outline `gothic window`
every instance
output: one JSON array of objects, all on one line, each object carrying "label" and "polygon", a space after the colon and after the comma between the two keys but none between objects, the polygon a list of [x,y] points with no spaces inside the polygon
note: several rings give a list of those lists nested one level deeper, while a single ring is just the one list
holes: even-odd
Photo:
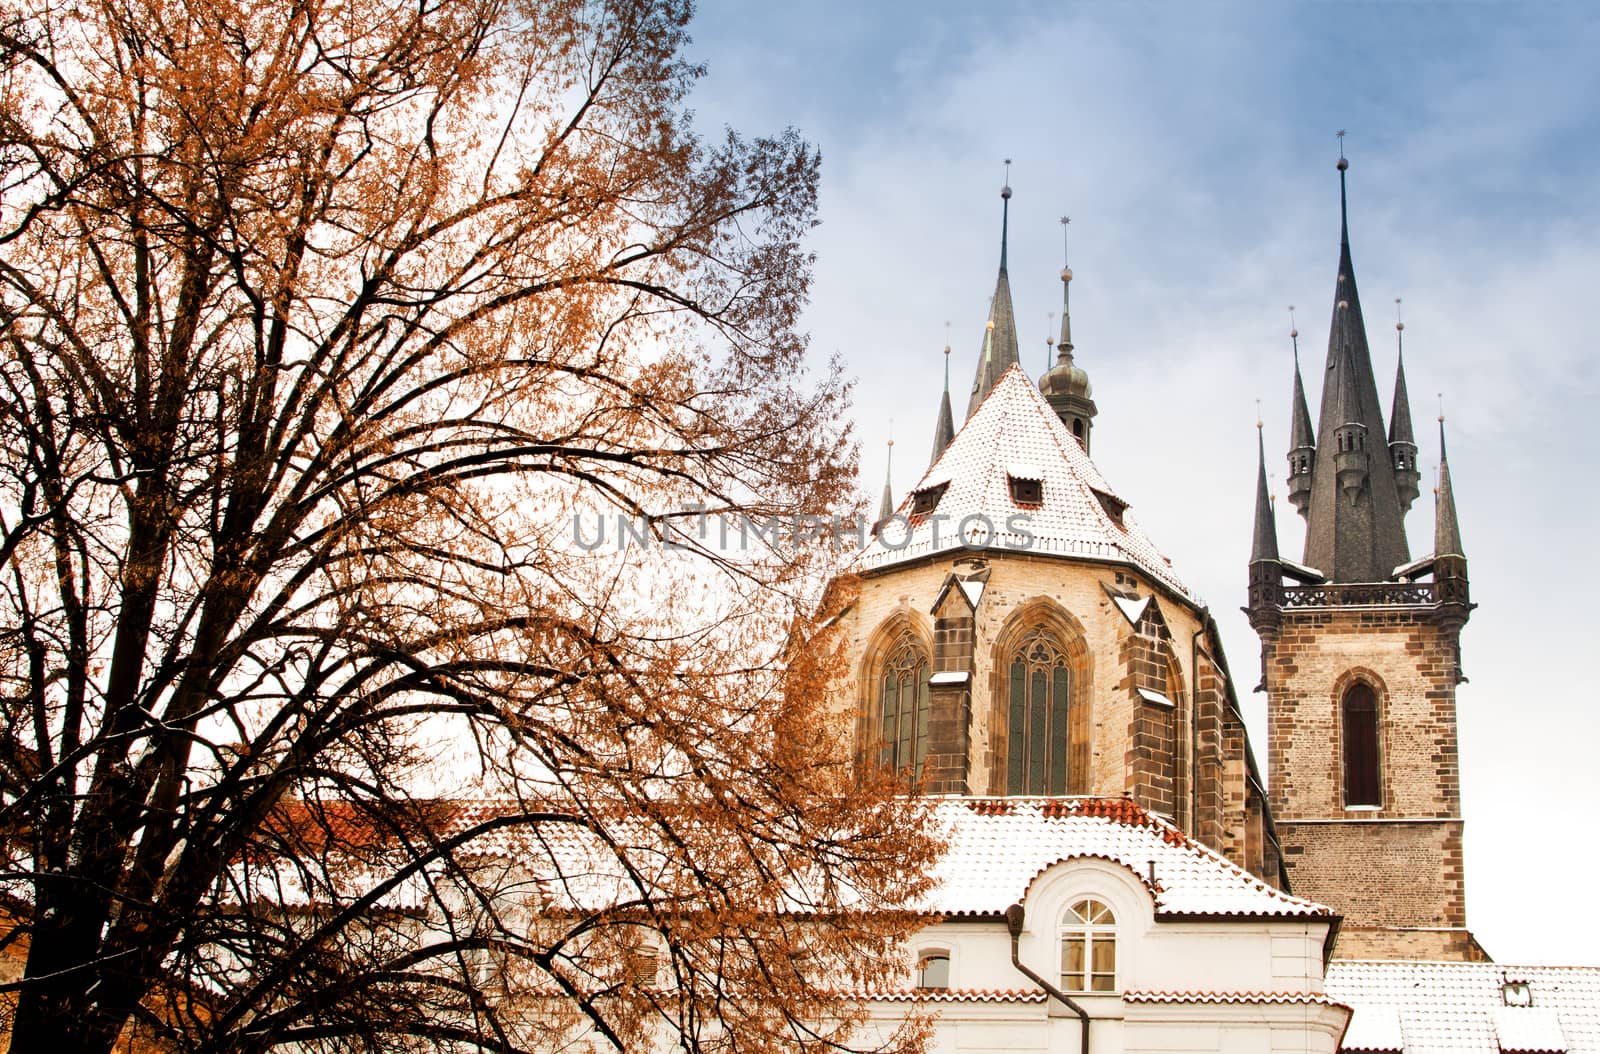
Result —
[{"label": "gothic window", "polygon": [[1115,918],[1110,908],[1098,899],[1086,898],[1075,902],[1066,913],[1061,932],[1061,988],[1068,992],[1115,992],[1116,948]]},{"label": "gothic window", "polygon": [[910,633],[904,633],[890,650],[878,683],[880,760],[887,767],[918,772],[926,755],[930,702],[928,657]]},{"label": "gothic window", "polygon": [[1377,699],[1372,685],[1358,680],[1345,691],[1342,703],[1344,794],[1346,806],[1381,806],[1379,770],[1379,736]]},{"label": "gothic window", "polygon": [[1072,677],[1064,652],[1055,638],[1044,630],[1036,630],[1024,639],[1011,654],[1006,665],[1009,708],[1007,727],[1007,794],[1058,795],[1066,793],[1068,728],[1068,703]]}]

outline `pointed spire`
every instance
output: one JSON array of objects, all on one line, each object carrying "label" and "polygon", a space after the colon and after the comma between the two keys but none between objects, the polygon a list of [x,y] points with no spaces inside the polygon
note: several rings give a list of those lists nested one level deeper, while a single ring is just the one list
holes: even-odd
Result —
[{"label": "pointed spire", "polygon": [[1334,305],[1330,324],[1309,503],[1304,563],[1321,571],[1331,582],[1375,582],[1389,580],[1394,569],[1410,561],[1403,521],[1405,506],[1384,439],[1387,433],[1367,340],[1350,247],[1347,184],[1348,161],[1344,157],[1342,147],[1337,168],[1340,178],[1340,252]]},{"label": "pointed spire", "polygon": [[1266,471],[1262,422],[1258,419],[1258,475],[1251,563],[1279,560],[1274,510],[1269,491]]},{"label": "pointed spire", "polygon": [[1009,182],[1009,170],[1011,163],[1011,158],[1005,159],[1006,177],[1001,192],[1003,203],[1002,234],[1000,262],[1000,271],[1003,273],[1007,271],[1007,255],[1009,202],[1012,192]]},{"label": "pointed spire", "polygon": [[1435,557],[1450,556],[1465,557],[1461,540],[1445,445],[1444,418],[1442,413],[1439,418],[1440,457],[1438,486],[1436,500]]},{"label": "pointed spire", "polygon": [[937,417],[930,466],[937,461],[954,437],[953,416],[949,388],[949,363],[951,348],[947,340],[943,350],[944,358],[944,386]]},{"label": "pointed spire", "polygon": [[1006,159],[1007,183],[1002,189],[1003,206],[1001,260],[980,357],[971,391],[966,416],[970,417],[1006,369],[1019,362],[1019,347],[1007,267],[1007,243],[1010,199],[1009,172],[1010,159]]},{"label": "pointed spire", "polygon": [[1403,359],[1403,338],[1404,324],[1400,316],[1401,299],[1396,297],[1397,366],[1388,437],[1390,457],[1396,483],[1397,495],[1403,511],[1408,511],[1419,494],[1420,473],[1416,469],[1417,447],[1413,434]]},{"label": "pointed spire", "polygon": [[1293,321],[1294,306],[1290,306],[1291,320],[1291,336],[1293,349],[1294,365],[1293,403],[1291,411],[1291,449],[1314,449],[1315,443],[1313,427],[1310,419],[1298,352],[1298,331]]},{"label": "pointed spire", "polygon": [[889,519],[894,514],[895,506],[892,495],[892,449],[895,441],[891,437],[887,442],[886,478],[880,506],[879,517],[880,523]]},{"label": "pointed spire", "polygon": [[1400,298],[1396,298],[1397,312],[1396,330],[1397,334],[1397,367],[1388,439],[1391,446],[1397,443],[1407,443],[1415,446],[1403,360],[1403,339],[1404,323],[1399,317]]},{"label": "pointed spire", "polygon": [[1063,289],[1061,336],[1056,345],[1056,363],[1039,378],[1038,388],[1087,453],[1090,449],[1093,420],[1098,412],[1092,398],[1092,387],[1086,372],[1075,364],[1070,315],[1070,289],[1073,273],[1066,261],[1066,230],[1071,218],[1063,215],[1064,265],[1060,273]]},{"label": "pointed spire", "polygon": [[1060,220],[1063,229],[1064,247],[1064,264],[1060,275],[1063,287],[1062,325],[1058,347],[1065,347],[1069,359],[1074,347],[1071,334],[1069,293],[1073,275],[1067,250],[1066,234],[1071,221],[1070,216],[1063,215]]}]

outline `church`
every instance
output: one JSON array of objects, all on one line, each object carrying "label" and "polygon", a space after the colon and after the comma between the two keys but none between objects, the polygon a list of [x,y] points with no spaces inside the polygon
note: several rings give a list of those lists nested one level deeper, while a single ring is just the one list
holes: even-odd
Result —
[{"label": "church", "polygon": [[[1215,622],[1092,459],[1097,402],[1071,336],[1071,267],[1061,270],[1061,326],[1053,366],[1035,381],[1021,368],[1007,260],[1011,188],[1003,188],[999,271],[962,419],[954,416],[948,362],[928,469],[898,502],[887,484],[872,537],[855,562],[859,594],[844,616],[853,663],[837,707],[861,762],[888,766],[931,797],[950,845],[925,911],[941,920],[920,932],[906,990],[876,994],[874,1017],[887,1026],[914,1012],[937,1011],[933,1050],[1520,1051],[1600,1051],[1600,968],[1522,968],[1496,963],[1472,935],[1466,914],[1455,690],[1463,679],[1458,635],[1474,608],[1440,420],[1433,505],[1433,552],[1410,553],[1403,522],[1424,493],[1401,353],[1386,414],[1371,359],[1352,259],[1345,159],[1340,157],[1338,266],[1315,422],[1295,341],[1286,497],[1305,524],[1302,558],[1281,554],[1261,434],[1245,607],[1260,644],[1260,664],[1230,668]],[[1263,770],[1240,713],[1240,694],[1265,691],[1268,717]]]}]

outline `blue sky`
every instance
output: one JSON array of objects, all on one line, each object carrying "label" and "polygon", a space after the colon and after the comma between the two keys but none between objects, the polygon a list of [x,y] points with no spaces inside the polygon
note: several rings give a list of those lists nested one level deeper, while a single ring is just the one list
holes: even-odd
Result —
[{"label": "blue sky", "polygon": [[[1349,129],[1351,245],[1380,387],[1386,400],[1394,369],[1393,298],[1405,298],[1407,371],[1425,475],[1436,466],[1435,393],[1444,393],[1453,474],[1478,610],[1462,636],[1468,683],[1459,694],[1470,925],[1500,962],[1600,962],[1600,915],[1586,906],[1598,866],[1600,697],[1589,668],[1597,531],[1592,418],[1600,402],[1592,333],[1600,255],[1600,15],[1588,4],[753,3],[717,0],[700,4],[691,53],[710,67],[692,99],[703,131],[799,128],[824,154],[817,278],[807,323],[816,353],[841,353],[855,377],[864,492],[881,490],[890,419],[894,421],[897,497],[926,467],[949,320],[958,415],[965,402],[998,261],[1002,158],[1013,157],[1010,270],[1025,365],[1036,377],[1046,359],[1047,313],[1059,310],[1060,214],[1072,214],[1073,335],[1099,404],[1094,459],[1180,573],[1217,611],[1233,668],[1253,685],[1258,643],[1242,617],[1255,463],[1256,398],[1262,399],[1270,469],[1281,487],[1291,376],[1286,305],[1296,304],[1303,349],[1314,364],[1325,350],[1338,250],[1337,128]],[[1431,551],[1432,505],[1424,496],[1408,520],[1415,555]],[[1278,517],[1283,552],[1298,555],[1304,535],[1286,504]],[[1256,744],[1264,743],[1264,700],[1244,699]]]}]

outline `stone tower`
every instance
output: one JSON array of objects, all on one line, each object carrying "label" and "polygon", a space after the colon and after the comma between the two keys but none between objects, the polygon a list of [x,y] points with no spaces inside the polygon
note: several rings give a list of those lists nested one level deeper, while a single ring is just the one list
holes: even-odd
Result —
[{"label": "stone tower", "polygon": [[1347,958],[1471,959],[1484,957],[1466,925],[1455,701],[1460,680],[1459,634],[1472,608],[1442,436],[1434,553],[1413,562],[1408,553],[1402,518],[1417,495],[1416,454],[1402,364],[1398,365],[1390,427],[1385,430],[1352,266],[1345,187],[1346,160],[1340,158],[1341,244],[1321,399],[1320,428],[1313,434],[1296,352],[1287,492],[1290,501],[1307,522],[1303,564],[1280,557],[1261,447],[1247,613],[1262,642],[1262,686],[1268,694],[1268,792],[1289,883],[1294,893],[1328,904],[1345,917],[1335,954]]}]

